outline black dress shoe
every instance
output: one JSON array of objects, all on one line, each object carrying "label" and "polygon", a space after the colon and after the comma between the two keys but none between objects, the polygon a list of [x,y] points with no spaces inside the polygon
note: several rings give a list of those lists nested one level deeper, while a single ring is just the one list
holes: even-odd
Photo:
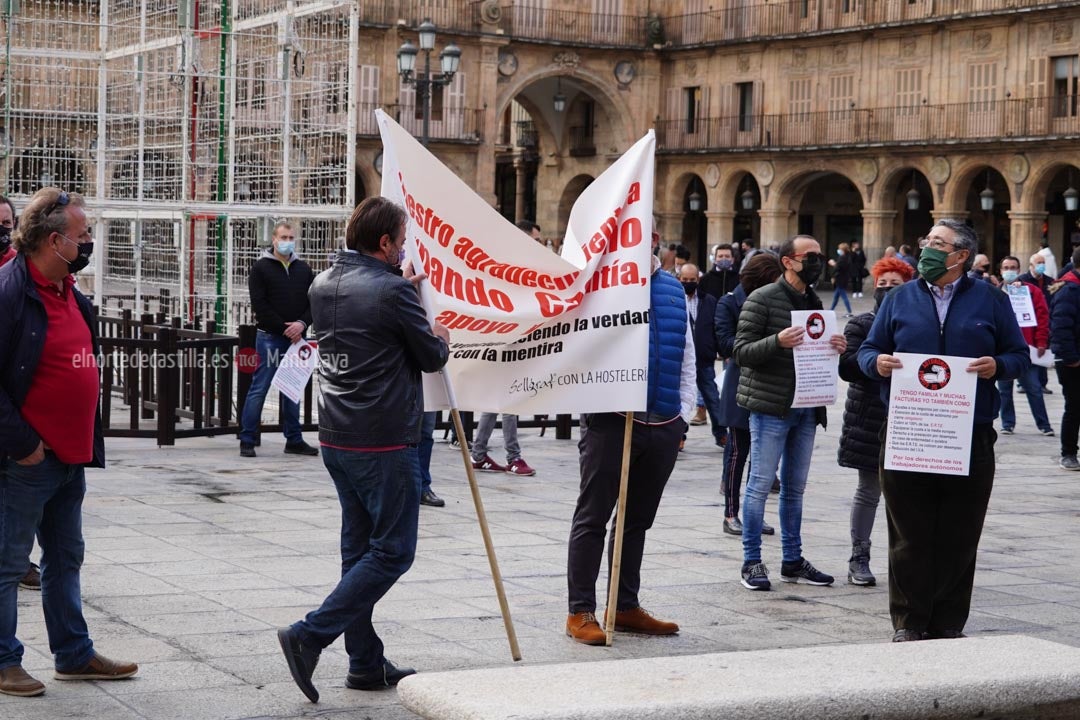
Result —
[{"label": "black dress shoe", "polygon": [[245,457],[251,458],[256,457],[255,446],[249,443],[240,443],[240,456]]},{"label": "black dress shoe", "polygon": [[761,532],[762,535],[770,535],[770,536],[775,534],[775,529],[771,526],[763,522]]},{"label": "black dress shoe", "polygon": [[960,630],[948,629],[946,630],[932,630],[927,633],[928,639],[959,639],[968,637]]},{"label": "black dress shoe", "polygon": [[292,677],[299,688],[311,702],[317,703],[319,699],[319,693],[312,683],[311,679],[320,657],[321,649],[317,649],[305,647],[292,629],[287,627],[279,629],[277,633],[278,639],[288,664]]},{"label": "black dress shoe", "polygon": [[925,639],[925,634],[920,631],[902,628],[895,631],[892,642],[898,642],[919,641]]},{"label": "black dress shoe", "polygon": [[400,680],[417,672],[412,668],[397,668],[388,660],[384,658],[382,667],[365,674],[357,674],[349,673],[346,680],[346,686],[351,689],[364,690],[378,690],[397,685]]},{"label": "black dress shoe", "polygon": [[420,500],[420,504],[435,507],[445,507],[445,501],[430,490],[427,490],[422,493]]},{"label": "black dress shoe", "polygon": [[319,454],[319,450],[303,441],[296,443],[287,443],[284,449],[284,453],[289,454],[294,454],[308,456],[316,456]]}]

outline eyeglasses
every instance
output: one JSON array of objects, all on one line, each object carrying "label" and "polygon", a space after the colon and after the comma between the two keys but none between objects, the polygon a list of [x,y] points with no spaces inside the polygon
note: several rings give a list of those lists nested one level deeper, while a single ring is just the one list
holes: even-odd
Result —
[{"label": "eyeglasses", "polygon": [[69,193],[65,191],[61,191],[54,202],[42,213],[42,217],[47,217],[53,213],[57,209],[68,205],[70,201]]},{"label": "eyeglasses", "polygon": [[954,243],[948,243],[942,240],[935,238],[932,239],[924,237],[925,238],[920,238],[918,244],[921,249],[930,248],[938,250],[943,250],[948,247],[955,248],[956,247]]}]

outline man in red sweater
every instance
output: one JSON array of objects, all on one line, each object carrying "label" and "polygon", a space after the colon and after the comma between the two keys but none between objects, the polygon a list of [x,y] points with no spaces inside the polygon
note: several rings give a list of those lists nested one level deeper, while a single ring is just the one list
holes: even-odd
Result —
[{"label": "man in red sweater", "polygon": [[21,696],[41,695],[46,687],[22,669],[23,646],[16,637],[18,581],[23,577],[36,534],[42,549],[42,602],[57,680],[116,680],[136,674],[136,664],[109,660],[95,652],[81,608],[80,573],[85,548],[81,531],[81,511],[85,488],[84,466],[104,467],[104,446],[98,409],[99,381],[92,305],[77,289],[73,275],[87,265],[94,247],[81,196],[46,187],[31,197],[12,241],[18,255],[0,270],[0,357],[0,644],[0,693]]}]

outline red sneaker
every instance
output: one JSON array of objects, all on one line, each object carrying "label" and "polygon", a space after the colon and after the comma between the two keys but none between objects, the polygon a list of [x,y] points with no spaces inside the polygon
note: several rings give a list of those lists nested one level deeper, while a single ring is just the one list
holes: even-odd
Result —
[{"label": "red sneaker", "polygon": [[523,459],[519,457],[510,462],[505,469],[506,473],[523,476],[531,476],[535,475],[535,470],[528,465]]},{"label": "red sneaker", "polygon": [[495,462],[489,455],[485,454],[481,460],[473,460],[473,469],[479,472],[486,472],[497,473],[506,472],[507,468]]}]

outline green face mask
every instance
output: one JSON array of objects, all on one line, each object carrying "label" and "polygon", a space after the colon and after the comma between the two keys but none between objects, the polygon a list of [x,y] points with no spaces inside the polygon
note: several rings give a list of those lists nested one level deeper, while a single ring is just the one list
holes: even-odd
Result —
[{"label": "green face mask", "polygon": [[956,265],[946,266],[946,259],[950,253],[930,247],[922,249],[917,265],[919,275],[931,283],[934,283],[944,275]]}]

